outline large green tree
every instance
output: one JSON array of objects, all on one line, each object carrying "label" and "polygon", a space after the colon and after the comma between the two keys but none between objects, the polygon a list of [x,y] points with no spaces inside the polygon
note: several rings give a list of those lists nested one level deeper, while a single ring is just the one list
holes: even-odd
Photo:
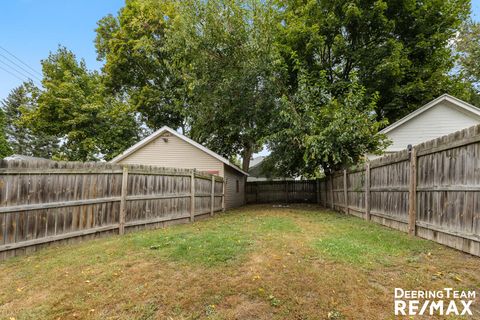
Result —
[{"label": "large green tree", "polygon": [[324,173],[329,173],[356,163],[363,160],[366,153],[377,153],[389,144],[385,136],[377,133],[385,122],[377,121],[375,111],[377,97],[370,97],[365,94],[365,89],[355,81],[340,95],[333,95],[328,90],[328,76],[324,73],[313,75],[303,70],[299,73],[298,84],[296,92],[289,96],[284,96],[280,104],[277,117],[272,127],[273,134],[269,137],[269,147],[272,152],[265,165],[274,175],[283,176],[290,176],[317,177]]},{"label": "large green tree", "polygon": [[107,88],[111,93],[122,94],[139,113],[148,127],[155,130],[164,125],[185,129],[186,125],[185,121],[186,115],[184,110],[188,104],[187,95],[184,91],[183,79],[180,78],[166,66],[170,57],[169,52],[165,50],[166,30],[169,23],[176,13],[177,1],[127,0],[125,6],[119,11],[118,16],[109,15],[101,19],[96,30],[97,34],[95,42],[98,55],[98,59],[105,62],[103,69]]},{"label": "large green tree", "polygon": [[57,137],[61,142],[61,151],[54,156],[61,159],[86,161],[87,160],[110,159],[138,140],[139,128],[135,120],[135,112],[120,99],[115,96],[106,94],[100,74],[88,70],[84,61],[78,61],[73,53],[65,48],[60,47],[57,52],[53,53],[46,59],[42,61],[43,78],[42,82],[43,88],[38,95],[37,105],[22,117],[22,121],[36,133],[40,132]]},{"label": "large green tree", "polygon": [[278,97],[279,88],[276,67],[279,59],[274,52],[274,42],[276,26],[274,7],[261,0],[242,1],[226,0],[203,1],[199,0],[174,1],[129,0],[116,17],[109,15],[98,22],[96,43],[99,59],[105,60],[106,84],[111,91],[123,94],[140,113],[147,126],[153,130],[165,125],[179,129],[229,159],[239,154],[243,157],[243,167],[247,169],[251,154],[260,148],[267,133],[267,124],[271,121],[274,102]]},{"label": "large green tree", "polygon": [[[117,16],[107,16],[98,22],[96,43],[99,59],[104,60],[105,83],[110,93],[120,95],[140,113],[145,124],[152,130],[169,124],[230,159],[241,154],[244,169],[248,168],[250,156],[267,140],[274,152],[271,158],[288,159],[286,151],[290,149],[298,161],[283,161],[286,167],[298,164],[297,173],[313,174],[321,168],[328,170],[359,160],[364,152],[375,152],[384,146],[383,137],[374,135],[379,128],[407,114],[438,95],[447,92],[469,100],[471,93],[470,83],[451,73],[454,62],[450,42],[469,13],[469,0],[396,1],[392,0],[274,0],[270,1],[254,0],[194,0],[178,1],[156,0],[128,0]],[[311,93],[322,88],[322,95],[314,102]],[[358,132],[352,131],[353,126],[359,126]]]},{"label": "large green tree", "polygon": [[379,94],[376,111],[379,119],[384,117],[392,122],[409,113],[433,98],[446,92],[465,98],[464,86],[448,75],[454,61],[449,41],[453,39],[462,21],[466,19],[470,12],[470,2],[466,0],[432,0],[420,1],[368,0],[363,1],[349,0],[279,0],[278,4],[281,9],[283,32],[281,44],[282,51],[288,66],[290,89],[297,90],[299,68],[313,72],[324,71],[331,91],[334,95],[339,95],[348,89],[354,74],[368,95]]},{"label": "large green tree", "polygon": [[37,99],[40,91],[33,83],[28,82],[12,90],[7,97],[1,102],[1,106],[5,114],[6,124],[5,132],[13,154],[50,158],[58,151],[58,146],[59,142],[57,137],[49,135],[42,131],[34,132],[21,120],[24,114],[32,111],[37,105]]},{"label": "large green tree", "polygon": [[189,109],[191,136],[222,155],[231,158],[237,154],[241,155],[243,169],[248,170],[250,158],[254,152],[259,150],[269,132],[269,126],[274,116],[275,103],[278,98],[282,88],[279,75],[279,56],[274,45],[276,25],[276,17],[273,8],[263,1],[212,0],[208,1],[194,0],[183,2],[180,12],[173,21],[167,37],[167,48],[172,54],[171,68],[181,77],[185,79],[188,86],[192,105]]},{"label": "large green tree", "polygon": [[455,75],[467,83],[471,83],[473,92],[471,101],[476,105],[480,105],[480,28],[480,24],[471,20],[467,20],[464,24],[461,29],[455,42],[455,46],[457,62],[456,71]]}]

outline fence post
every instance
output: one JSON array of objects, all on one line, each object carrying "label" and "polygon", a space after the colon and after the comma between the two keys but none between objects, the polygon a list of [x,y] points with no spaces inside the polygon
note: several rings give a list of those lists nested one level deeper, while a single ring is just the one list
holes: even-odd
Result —
[{"label": "fence post", "polygon": [[320,179],[318,178],[316,178],[316,192],[317,200],[317,204],[320,205],[321,200],[320,191],[321,193],[320,188]]},{"label": "fence post", "polygon": [[330,187],[331,203],[331,209],[334,210],[334,193],[333,189],[334,185],[333,180],[333,172],[330,176]]},{"label": "fence post", "polygon": [[215,193],[215,177],[216,176],[212,175],[211,184],[211,210],[210,215],[213,216],[214,212]]},{"label": "fence post", "polygon": [[192,169],[191,174],[191,189],[190,193],[191,197],[190,206],[190,221],[192,222],[194,221],[195,211],[195,171],[196,170]]},{"label": "fence post", "polygon": [[288,181],[286,180],[284,180],[285,184],[285,196],[286,202],[288,205],[289,201],[288,188]]},{"label": "fence post", "polygon": [[227,182],[227,178],[225,177],[224,176],[222,183],[222,212],[225,212],[225,186]]},{"label": "fence post", "polygon": [[323,180],[324,189],[325,189],[324,207],[327,208],[328,204],[328,180],[326,176]]},{"label": "fence post", "polygon": [[370,186],[371,188],[370,181],[370,163],[368,162],[366,163],[365,172],[365,218],[367,221],[370,220]]},{"label": "fence post", "polygon": [[417,178],[417,162],[416,149],[412,148],[410,155],[410,173],[409,196],[409,208],[408,229],[409,235],[416,235],[416,198]]},{"label": "fence post", "polygon": [[343,172],[343,176],[344,194],[344,205],[345,213],[347,214],[349,213],[348,204],[348,183],[347,174],[347,170],[344,169]]},{"label": "fence post", "polygon": [[127,194],[128,172],[128,166],[123,166],[122,180],[121,195],[120,209],[119,220],[119,234],[122,235],[124,234],[125,225],[126,209],[126,198]]}]

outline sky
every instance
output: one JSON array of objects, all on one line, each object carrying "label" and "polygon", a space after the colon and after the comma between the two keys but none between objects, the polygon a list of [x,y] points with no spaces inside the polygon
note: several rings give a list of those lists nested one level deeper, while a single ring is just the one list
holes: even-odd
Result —
[{"label": "sky", "polygon": [[471,1],[472,11],[472,16],[475,21],[480,21],[480,0],[473,0]]},{"label": "sky", "polygon": [[[97,61],[94,45],[96,22],[109,13],[116,14],[123,5],[125,0],[0,0],[0,99],[6,98],[11,89],[21,84],[28,77],[33,77],[24,70],[28,70],[31,74],[36,75],[29,67],[41,73],[40,60],[45,59],[52,52],[56,51],[59,45],[63,45],[74,52],[78,58],[84,58],[90,69],[101,69],[101,62]],[[22,75],[6,66],[2,61],[12,65],[5,57],[24,68],[13,65]],[[5,49],[30,67],[25,66],[2,49]],[[16,76],[7,73],[4,69],[8,70]]]}]

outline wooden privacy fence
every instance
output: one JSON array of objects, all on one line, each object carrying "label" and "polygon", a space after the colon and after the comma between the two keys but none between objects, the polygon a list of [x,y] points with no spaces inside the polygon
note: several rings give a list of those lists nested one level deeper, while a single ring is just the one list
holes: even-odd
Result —
[{"label": "wooden privacy fence", "polygon": [[263,181],[247,182],[246,187],[246,200],[247,204],[260,203],[296,203],[300,202],[305,203],[317,203],[317,180],[285,180],[283,181]]},{"label": "wooden privacy fence", "polygon": [[167,224],[193,221],[196,217],[210,215],[217,211],[224,209],[224,187],[223,178],[190,170],[142,166],[123,166],[104,163],[42,162],[0,161],[0,259],[23,252],[35,250],[52,242],[76,240],[107,233],[123,233],[128,230],[149,227],[159,227]]},{"label": "wooden privacy fence", "polygon": [[319,181],[320,187],[319,202],[325,206],[352,214],[417,236],[435,241],[475,255],[480,256],[480,126],[476,126],[415,146],[410,152],[406,150],[374,160],[364,165],[337,173]]}]

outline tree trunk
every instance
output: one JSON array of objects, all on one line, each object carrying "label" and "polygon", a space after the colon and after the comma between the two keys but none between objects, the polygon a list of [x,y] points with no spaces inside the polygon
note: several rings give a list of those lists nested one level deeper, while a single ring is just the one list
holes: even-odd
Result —
[{"label": "tree trunk", "polygon": [[245,148],[243,152],[242,153],[242,170],[246,172],[248,172],[251,158],[253,153],[251,148]]}]

